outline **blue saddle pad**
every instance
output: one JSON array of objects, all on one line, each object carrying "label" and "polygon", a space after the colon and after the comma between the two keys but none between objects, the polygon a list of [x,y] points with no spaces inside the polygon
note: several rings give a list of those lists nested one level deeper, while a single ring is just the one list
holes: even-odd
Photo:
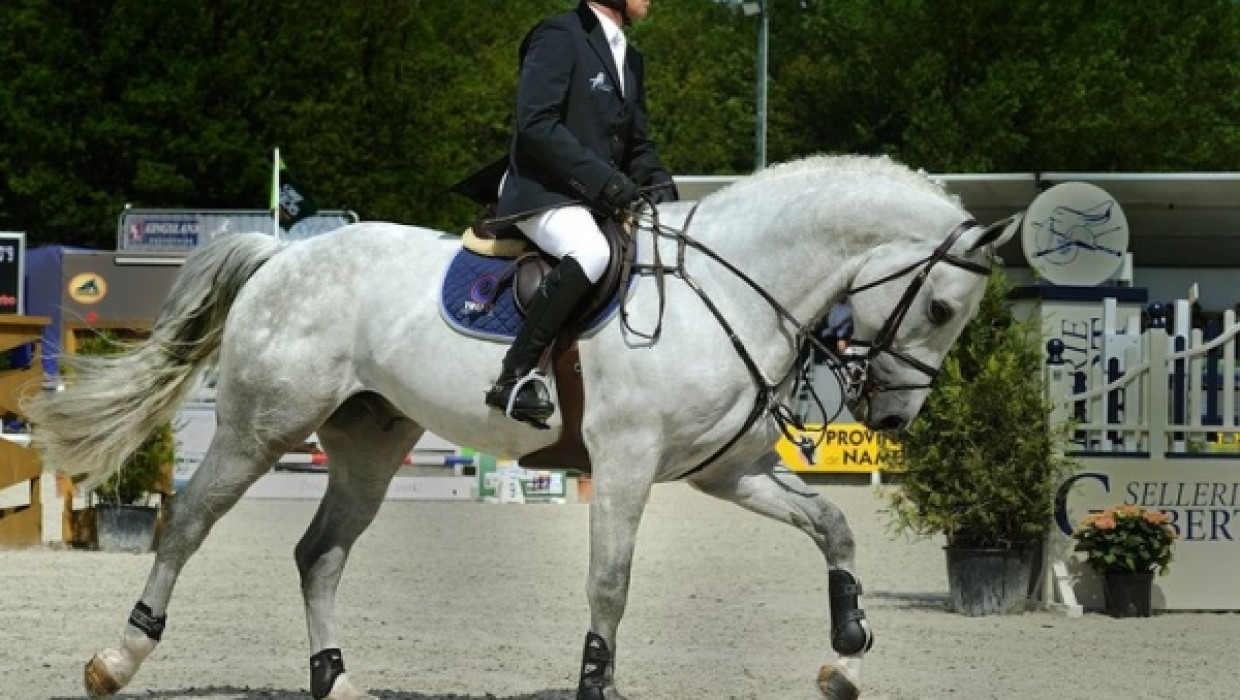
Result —
[{"label": "blue saddle pad", "polygon": [[[440,298],[441,315],[450,327],[463,334],[482,339],[507,342],[514,339],[523,321],[523,317],[516,306],[513,287],[515,262],[511,259],[482,256],[462,248],[449,264],[441,289]],[[613,316],[618,308],[622,294],[616,294],[608,303],[585,320],[581,327],[581,333],[586,334],[602,326]]]}]

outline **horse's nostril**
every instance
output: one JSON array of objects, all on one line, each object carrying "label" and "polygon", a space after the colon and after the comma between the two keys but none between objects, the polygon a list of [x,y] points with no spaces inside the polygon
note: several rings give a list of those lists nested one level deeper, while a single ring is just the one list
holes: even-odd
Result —
[{"label": "horse's nostril", "polygon": [[904,420],[900,416],[894,415],[885,416],[878,424],[876,429],[886,431],[897,431],[904,427]]}]

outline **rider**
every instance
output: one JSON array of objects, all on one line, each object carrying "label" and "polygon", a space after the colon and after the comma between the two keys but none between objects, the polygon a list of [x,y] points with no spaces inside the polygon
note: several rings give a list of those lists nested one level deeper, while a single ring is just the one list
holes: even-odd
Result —
[{"label": "rider", "polygon": [[678,197],[671,176],[663,166],[647,133],[643,59],[627,44],[622,27],[647,15],[651,0],[582,0],[576,10],[547,19],[532,29],[522,43],[514,135],[499,193],[496,215],[500,217],[536,212],[516,225],[545,253],[561,260],[544,281],[515,340],[504,359],[500,375],[485,397],[487,405],[507,411],[511,402],[511,418],[540,423],[556,409],[538,390],[535,382],[520,382],[536,368],[541,353],[555,339],[570,313],[607,269],[611,252],[595,216],[613,216],[627,208],[639,195],[639,187],[651,188],[646,196],[656,204]]}]

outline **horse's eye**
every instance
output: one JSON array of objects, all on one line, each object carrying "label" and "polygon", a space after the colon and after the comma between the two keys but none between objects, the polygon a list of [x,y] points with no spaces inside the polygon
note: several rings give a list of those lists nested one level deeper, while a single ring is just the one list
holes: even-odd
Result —
[{"label": "horse's eye", "polygon": [[933,324],[940,325],[946,324],[954,315],[954,311],[948,303],[938,300],[932,300],[929,306],[929,317]]}]

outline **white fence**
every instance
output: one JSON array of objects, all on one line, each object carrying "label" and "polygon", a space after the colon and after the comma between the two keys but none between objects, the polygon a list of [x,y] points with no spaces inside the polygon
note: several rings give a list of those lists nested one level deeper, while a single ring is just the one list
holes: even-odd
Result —
[{"label": "white fence", "polygon": [[1237,336],[1240,332],[1233,310],[1225,312],[1219,334],[1207,340],[1202,329],[1188,329],[1189,304],[1185,301],[1176,302],[1176,328],[1169,333],[1162,318],[1152,314],[1148,329],[1139,329],[1133,317],[1126,329],[1115,329],[1115,302],[1107,299],[1104,308],[1100,360],[1084,372],[1070,372],[1052,348],[1048,364],[1048,388],[1056,421],[1075,420],[1074,448],[1085,454],[1098,452],[1157,456],[1177,456],[1235,449],[1240,422],[1236,410],[1240,378],[1236,373]]}]

